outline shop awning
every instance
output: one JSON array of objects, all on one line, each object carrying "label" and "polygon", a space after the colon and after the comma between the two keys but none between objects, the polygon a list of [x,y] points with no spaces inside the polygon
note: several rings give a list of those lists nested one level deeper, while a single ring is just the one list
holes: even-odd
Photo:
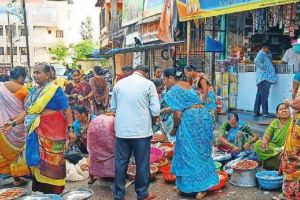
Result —
[{"label": "shop awning", "polygon": [[191,4],[185,3],[182,1],[177,1],[178,12],[180,21],[186,21],[195,19],[199,18],[203,18],[222,15],[227,14],[246,11],[262,8],[270,7],[280,5],[288,4],[297,2],[300,0],[234,0],[236,1],[230,0],[194,0],[195,3]]},{"label": "shop awning", "polygon": [[117,54],[121,54],[137,52],[150,51],[148,50],[162,49],[170,47],[175,46],[181,45],[185,43],[185,41],[176,41],[178,42],[166,43],[153,44],[138,46],[134,47],[118,48],[112,49],[106,53],[104,54],[100,54],[100,57],[111,57]]}]

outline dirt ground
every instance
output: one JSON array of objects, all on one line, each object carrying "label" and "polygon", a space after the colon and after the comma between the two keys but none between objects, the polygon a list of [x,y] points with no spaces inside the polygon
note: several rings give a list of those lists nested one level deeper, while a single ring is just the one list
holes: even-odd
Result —
[{"label": "dirt ground", "polygon": [[[205,199],[210,200],[270,200],[272,196],[281,194],[279,191],[273,192],[267,192],[260,189],[256,187],[248,188],[243,188],[234,186],[227,182],[226,186],[221,190],[217,192],[210,193]],[[190,200],[195,198],[192,196],[179,196],[173,189],[175,184],[166,184],[164,181],[162,176],[158,175],[155,180],[152,181],[149,189],[157,194],[156,200]],[[98,181],[92,185],[88,185],[87,181],[74,182],[72,183],[68,182],[66,186],[66,191],[78,188],[88,188],[94,191],[93,200],[113,200],[111,185]],[[126,193],[126,200],[135,200],[136,198],[134,187],[134,183],[127,188]],[[0,188],[12,187],[11,183],[14,180],[10,179],[2,180],[0,178]],[[30,190],[30,181],[25,187],[26,189]]]}]

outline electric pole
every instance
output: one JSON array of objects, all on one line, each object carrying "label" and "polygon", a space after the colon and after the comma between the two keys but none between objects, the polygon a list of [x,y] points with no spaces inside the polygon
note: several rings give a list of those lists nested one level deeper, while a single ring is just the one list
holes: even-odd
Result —
[{"label": "electric pole", "polygon": [[13,61],[13,38],[12,27],[10,23],[10,13],[7,13],[8,24],[7,28],[8,26],[8,30],[7,32],[10,45],[10,56],[11,66],[12,68],[14,64]]},{"label": "electric pole", "polygon": [[31,72],[30,59],[30,55],[29,40],[29,34],[28,27],[27,18],[26,7],[25,0],[22,0],[23,15],[24,19],[25,33],[26,44],[27,54],[27,58],[28,68],[30,76],[31,78]]}]

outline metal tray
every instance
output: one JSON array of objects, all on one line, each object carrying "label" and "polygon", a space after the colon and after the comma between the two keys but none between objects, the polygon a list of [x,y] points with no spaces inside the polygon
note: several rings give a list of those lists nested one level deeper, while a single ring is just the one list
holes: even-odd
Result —
[{"label": "metal tray", "polygon": [[20,200],[61,200],[61,197],[58,195],[52,195],[38,194],[34,194],[32,195],[26,196],[19,199]]},{"label": "metal tray", "polygon": [[16,190],[20,190],[21,193],[19,193],[21,194],[15,197],[9,197],[4,199],[7,200],[13,200],[21,197],[25,195],[27,191],[23,188],[19,187],[12,187],[14,188],[9,188],[1,189],[0,192],[0,199],[3,199],[1,198],[1,194],[2,194],[6,192],[8,192],[18,189]]},{"label": "metal tray", "polygon": [[84,200],[88,199],[93,196],[93,191],[89,189],[78,189],[70,191],[69,191],[62,194],[61,193],[62,200]]}]

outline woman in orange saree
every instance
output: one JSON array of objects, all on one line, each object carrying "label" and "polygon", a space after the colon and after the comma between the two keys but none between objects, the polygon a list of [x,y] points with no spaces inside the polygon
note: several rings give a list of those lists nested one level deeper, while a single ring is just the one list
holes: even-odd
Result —
[{"label": "woman in orange saree", "polygon": [[284,176],[283,186],[282,187],[283,195],[284,199],[295,200],[300,199],[300,97],[298,94],[294,100],[284,102],[295,110],[295,113],[292,122],[290,126],[286,140],[282,157],[281,166],[281,170]]},{"label": "woman in orange saree", "polygon": [[6,82],[0,82],[0,125],[2,127],[0,131],[0,174],[8,174],[14,177],[14,181],[13,186],[19,186],[25,181],[19,177],[29,174],[29,170],[26,163],[24,155],[25,133],[25,129],[24,124],[20,124],[13,127],[10,131],[6,132],[4,129],[4,124],[13,124],[14,122],[9,120],[20,114],[23,110],[24,101],[28,94],[28,90],[23,86],[25,79],[27,75],[25,68],[21,67],[15,67],[11,72],[10,80]]}]

